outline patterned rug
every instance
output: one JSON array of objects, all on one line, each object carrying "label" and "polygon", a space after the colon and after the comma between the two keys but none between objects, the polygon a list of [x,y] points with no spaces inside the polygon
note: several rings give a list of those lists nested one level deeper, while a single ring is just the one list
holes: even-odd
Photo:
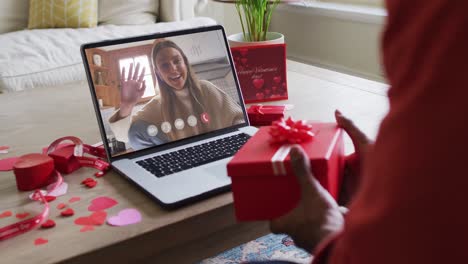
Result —
[{"label": "patterned rug", "polygon": [[198,264],[235,264],[253,261],[280,260],[294,262],[300,264],[307,264],[311,262],[312,256],[305,251],[295,246],[291,238],[285,235],[281,235],[269,234],[224,252],[214,257],[206,259]]}]

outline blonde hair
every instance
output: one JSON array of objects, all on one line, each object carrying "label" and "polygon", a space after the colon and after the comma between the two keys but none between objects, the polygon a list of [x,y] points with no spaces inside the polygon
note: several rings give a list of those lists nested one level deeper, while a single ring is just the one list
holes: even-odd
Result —
[{"label": "blonde hair", "polygon": [[[167,121],[171,121],[176,119],[178,114],[185,117],[191,114],[187,109],[183,109],[179,107],[172,107],[175,105],[184,105],[180,103],[176,104],[178,100],[173,88],[162,79],[157,72],[158,70],[156,63],[156,57],[160,51],[166,48],[174,48],[180,53],[187,69],[187,78],[184,86],[188,89],[195,116],[199,117],[205,112],[205,108],[202,102],[201,87],[199,81],[194,72],[185,54],[180,47],[172,41],[168,40],[158,40],[153,44],[152,53],[152,58],[153,68],[155,69],[160,91],[161,105],[162,110],[161,110],[163,119]],[[200,126],[200,133],[209,131],[208,125],[201,122],[199,122]],[[171,140],[177,140],[174,130],[168,134]]]}]

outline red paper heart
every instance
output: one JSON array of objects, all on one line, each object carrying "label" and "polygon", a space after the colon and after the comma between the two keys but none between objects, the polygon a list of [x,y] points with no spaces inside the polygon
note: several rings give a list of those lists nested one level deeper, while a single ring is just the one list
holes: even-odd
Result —
[{"label": "red paper heart", "polygon": [[268,95],[266,96],[270,95],[271,91],[270,89],[265,89],[264,91],[265,95]]},{"label": "red paper heart", "polygon": [[264,80],[262,79],[254,79],[253,82],[253,84],[256,89],[260,89],[262,88],[264,84]]},{"label": "red paper heart", "polygon": [[106,220],[107,214],[105,211],[96,211],[98,212],[93,212],[90,216],[84,217],[80,217],[75,220],[74,223],[78,225],[90,226],[95,225],[100,225],[104,224]]},{"label": "red paper heart", "polygon": [[280,77],[282,76],[275,76],[273,79],[274,82],[278,84],[280,83],[282,78]]},{"label": "red paper heart", "polygon": [[95,180],[91,178],[87,178],[81,182],[81,184],[85,184],[89,182],[94,182]]},{"label": "red paper heart", "polygon": [[16,214],[16,218],[21,219],[23,219],[29,216],[30,214],[26,212],[24,213],[18,213]]},{"label": "red paper heart", "polygon": [[66,217],[73,216],[74,214],[74,210],[71,208],[69,208],[65,210],[60,213],[62,216]]},{"label": "red paper heart", "polygon": [[48,243],[48,240],[43,238],[39,238],[35,240],[34,243],[36,246],[39,245],[45,244]]},{"label": "red paper heart", "polygon": [[50,228],[55,227],[56,223],[53,220],[49,219],[40,226],[43,228]]},{"label": "red paper heart", "polygon": [[89,211],[100,211],[105,210],[114,206],[118,204],[119,203],[115,200],[109,197],[102,196],[94,199],[91,201],[91,205],[88,208]]},{"label": "red paper heart", "polygon": [[75,219],[74,223],[77,225],[82,225],[87,226],[94,225],[94,222],[92,218],[88,216],[89,217],[80,217],[76,219]]},{"label": "red paper heart", "polygon": [[99,178],[105,175],[105,172],[101,171],[99,171],[94,174],[97,178]]},{"label": "red paper heart", "polygon": [[57,198],[54,196],[46,196],[44,197],[47,202],[50,202],[55,200]]},{"label": "red paper heart", "polygon": [[278,88],[277,86],[273,86],[272,89],[273,92],[276,92]]},{"label": "red paper heart", "polygon": [[81,198],[79,197],[71,197],[73,198],[69,199],[69,203],[71,203],[76,202],[81,200]]},{"label": "red paper heart", "polygon": [[60,210],[65,208],[67,205],[63,203],[59,203],[61,204],[58,204],[56,208]]},{"label": "red paper heart", "polygon": [[104,224],[106,220],[107,214],[105,211],[98,211],[96,212],[95,212],[90,216],[93,220],[95,224],[96,225],[100,225]]},{"label": "red paper heart", "polygon": [[284,88],[286,88],[286,83],[284,81],[282,84],[283,89]]},{"label": "red paper heart", "polygon": [[246,65],[248,61],[248,59],[246,58],[242,58],[241,61],[243,65]]},{"label": "red paper heart", "polygon": [[97,185],[97,181],[92,181],[94,182],[89,182],[85,183],[85,186],[89,188],[92,188],[96,186]]},{"label": "red paper heart", "polygon": [[12,212],[10,211],[6,211],[0,214],[0,219],[12,216]]},{"label": "red paper heart", "polygon": [[86,225],[88,226],[84,226],[84,227],[80,229],[80,232],[94,231],[94,227],[92,226]]}]

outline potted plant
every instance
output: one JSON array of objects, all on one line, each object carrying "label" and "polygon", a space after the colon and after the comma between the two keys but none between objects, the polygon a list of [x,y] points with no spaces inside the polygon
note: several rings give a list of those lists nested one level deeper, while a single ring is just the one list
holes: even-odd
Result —
[{"label": "potted plant", "polygon": [[269,29],[272,15],[278,4],[289,2],[297,2],[297,0],[213,0],[217,2],[228,3],[234,3],[238,14],[243,32],[227,36],[231,47],[267,44],[277,44],[284,43],[284,38],[283,34],[276,32],[270,32]]}]

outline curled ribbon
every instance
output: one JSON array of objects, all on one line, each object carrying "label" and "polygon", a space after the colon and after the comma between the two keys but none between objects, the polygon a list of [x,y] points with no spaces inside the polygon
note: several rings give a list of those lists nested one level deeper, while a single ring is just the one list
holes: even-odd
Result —
[{"label": "curled ribbon", "polygon": [[43,195],[40,190],[36,190],[33,195],[39,200],[41,200],[44,205],[42,212],[35,216],[31,218],[0,228],[0,241],[7,239],[26,232],[36,227],[48,217],[50,208],[47,201]]},{"label": "curled ribbon", "polygon": [[312,126],[307,124],[304,120],[294,121],[291,117],[286,120],[282,119],[273,122],[273,124],[270,128],[269,133],[271,136],[271,143],[278,144],[296,144],[305,142],[313,139],[315,135],[312,131]]}]

